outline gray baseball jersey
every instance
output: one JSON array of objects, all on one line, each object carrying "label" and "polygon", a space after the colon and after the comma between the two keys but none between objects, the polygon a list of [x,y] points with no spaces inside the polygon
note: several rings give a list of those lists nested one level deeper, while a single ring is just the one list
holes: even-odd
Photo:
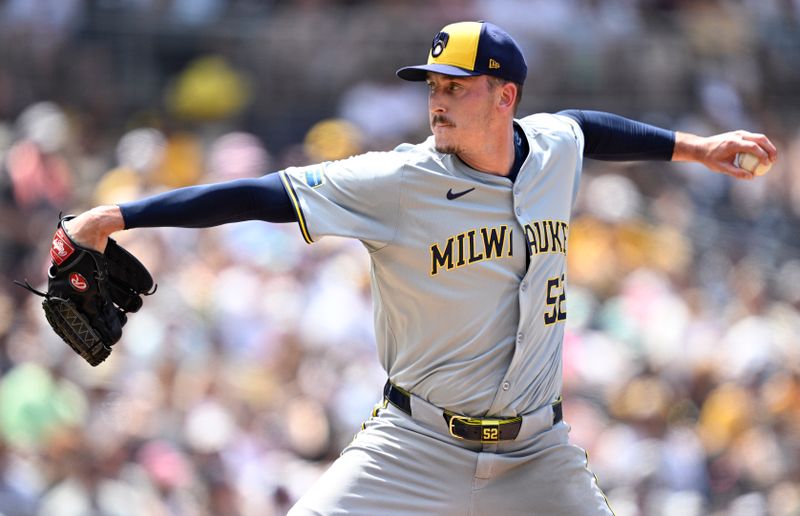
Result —
[{"label": "gray baseball jersey", "polygon": [[557,400],[561,391],[561,349],[566,315],[565,290],[566,254],[571,206],[575,197],[582,164],[583,136],[575,121],[565,116],[538,114],[515,121],[526,133],[531,150],[514,183],[507,178],[478,172],[465,165],[457,156],[440,154],[433,149],[433,137],[418,145],[403,145],[390,152],[376,152],[314,166],[287,169],[281,174],[296,208],[304,238],[310,243],[326,235],[358,238],[370,252],[375,325],[379,358],[393,383],[442,408],[475,416],[515,417]]},{"label": "gray baseball jersey", "polygon": [[[328,234],[360,239],[370,252],[375,322],[379,357],[392,383],[411,393],[408,413],[384,401],[339,458],[289,512],[292,516],[345,514],[350,515],[584,515],[613,514],[587,465],[586,452],[568,442],[568,424],[555,421],[553,403],[560,397],[562,341],[566,316],[565,287],[566,255],[571,206],[576,195],[582,165],[583,135],[576,122],[565,116],[539,114],[515,121],[524,131],[531,149],[515,181],[469,169],[458,157],[435,152],[432,137],[418,145],[403,145],[391,152],[371,153],[336,162],[284,170],[281,176],[297,212],[303,237],[310,243]],[[473,417],[522,417],[520,431],[514,440],[488,443],[456,439],[443,416],[443,409]]]}]

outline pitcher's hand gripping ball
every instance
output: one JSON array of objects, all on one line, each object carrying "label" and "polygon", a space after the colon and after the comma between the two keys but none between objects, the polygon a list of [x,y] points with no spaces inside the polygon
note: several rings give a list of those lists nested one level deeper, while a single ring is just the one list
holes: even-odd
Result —
[{"label": "pitcher's hand gripping ball", "polygon": [[64,222],[72,217],[65,217],[60,220],[50,248],[51,264],[48,273],[47,293],[36,291],[27,283],[16,283],[43,297],[42,305],[48,322],[56,333],[77,353],[91,365],[96,366],[105,360],[111,352],[111,346],[121,338],[122,328],[127,321],[127,313],[139,311],[143,303],[141,296],[155,293],[155,287],[150,273],[140,261],[109,237],[104,254],[82,246],[73,241],[63,227]]},{"label": "pitcher's hand gripping ball", "polygon": [[760,176],[766,174],[772,166],[771,162],[767,164],[762,164],[759,158],[755,154],[749,153],[737,153],[734,162],[735,166],[750,171],[756,176]]}]

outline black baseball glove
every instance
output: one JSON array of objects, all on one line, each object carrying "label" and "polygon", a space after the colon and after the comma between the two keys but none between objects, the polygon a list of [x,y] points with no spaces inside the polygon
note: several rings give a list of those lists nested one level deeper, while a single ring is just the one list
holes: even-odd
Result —
[{"label": "black baseball glove", "polygon": [[48,273],[48,284],[46,294],[35,289],[26,282],[17,284],[44,298],[42,305],[48,322],[54,330],[70,347],[90,364],[96,366],[106,359],[111,352],[111,346],[119,340],[129,312],[135,312],[142,307],[142,295],[150,295],[156,291],[151,275],[141,262],[109,237],[104,254],[82,246],[73,241],[62,225],[72,217],[65,217],[60,220],[50,248],[51,264]]}]

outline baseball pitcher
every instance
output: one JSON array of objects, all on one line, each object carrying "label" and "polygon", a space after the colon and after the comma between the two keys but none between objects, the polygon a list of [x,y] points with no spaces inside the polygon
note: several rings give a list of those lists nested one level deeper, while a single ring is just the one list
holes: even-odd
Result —
[{"label": "baseball pitcher", "polygon": [[694,161],[739,179],[753,179],[753,173],[734,164],[737,153],[753,153],[765,166],[777,160],[777,150],[766,136],[742,130],[706,137],[658,128],[607,113],[578,110],[518,117],[516,113],[528,66],[518,45],[504,30],[488,22],[458,22],[445,27],[433,37],[426,64],[399,69],[399,78],[426,84],[431,136],[419,144],[403,144],[389,152],[372,152],[338,161],[287,169],[258,178],[184,188],[116,206],[99,206],[62,224],[76,243],[102,252],[110,234],[123,229],[160,226],[203,227],[251,219],[297,223],[303,238],[310,244],[330,234],[360,240],[369,253],[378,354],[388,377],[380,403],[351,444],[292,510],[291,515],[595,515],[613,514],[587,463],[585,451],[570,443],[561,405],[561,359],[565,322],[568,315],[566,267],[571,217],[584,159]]}]

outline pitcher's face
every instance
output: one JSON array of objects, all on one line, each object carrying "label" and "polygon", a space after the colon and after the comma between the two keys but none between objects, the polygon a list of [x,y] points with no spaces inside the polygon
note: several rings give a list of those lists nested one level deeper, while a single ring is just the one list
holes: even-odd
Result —
[{"label": "pitcher's face", "polygon": [[435,147],[438,152],[456,154],[478,148],[486,136],[486,132],[492,125],[493,117],[497,116],[495,109],[497,92],[486,76],[457,77],[430,72],[426,81],[429,87],[429,123],[435,139]]}]

